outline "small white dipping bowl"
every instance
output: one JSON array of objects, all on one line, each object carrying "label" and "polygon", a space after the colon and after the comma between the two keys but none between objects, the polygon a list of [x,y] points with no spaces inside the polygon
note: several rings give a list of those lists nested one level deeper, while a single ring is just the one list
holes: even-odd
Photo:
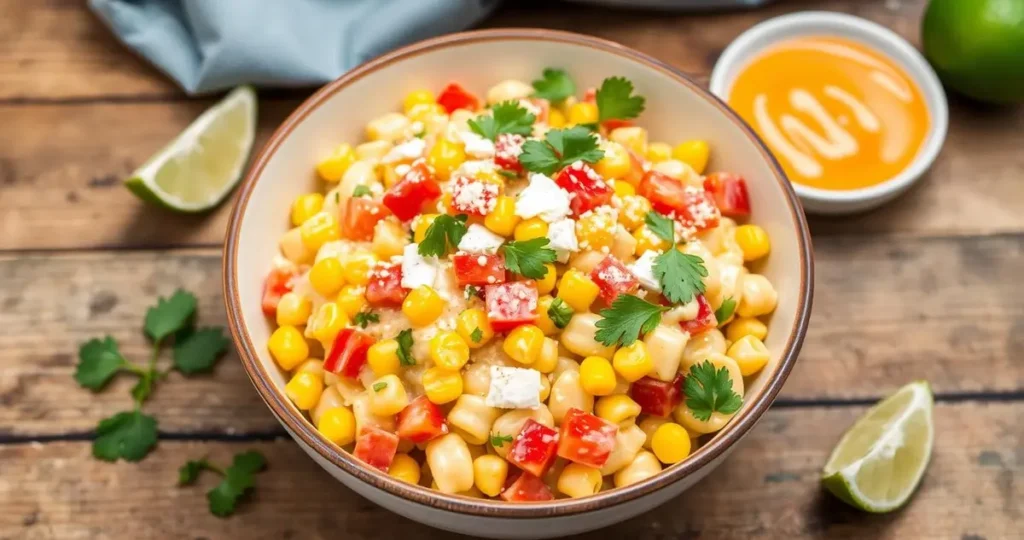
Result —
[{"label": "small white dipping bowl", "polygon": [[710,81],[711,92],[726,101],[737,76],[755,57],[775,44],[795,38],[809,36],[838,37],[862,43],[889,57],[916,82],[924,96],[931,120],[931,128],[914,161],[900,173],[877,185],[853,190],[828,190],[792,183],[807,212],[823,214],[845,214],[871,209],[891,200],[909,188],[930,167],[942,147],[948,129],[948,106],[945,93],[934,71],[921,54],[905,40],[885,27],[855,16],[838,13],[812,11],[796,13],[771,19],[752,27],[737,38],[723,53],[715,65]]}]

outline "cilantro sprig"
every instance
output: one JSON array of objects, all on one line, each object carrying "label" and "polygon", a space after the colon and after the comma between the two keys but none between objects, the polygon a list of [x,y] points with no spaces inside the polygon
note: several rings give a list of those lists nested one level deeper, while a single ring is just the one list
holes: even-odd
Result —
[{"label": "cilantro sprig", "polygon": [[489,441],[492,446],[497,448],[502,447],[505,443],[509,443],[513,442],[513,437],[510,435],[503,435],[499,433],[491,433],[489,437]]},{"label": "cilantro sprig", "polygon": [[601,86],[596,92],[595,98],[599,113],[599,121],[601,122],[612,119],[619,119],[623,120],[635,118],[645,109],[645,97],[632,95],[634,88],[632,82],[623,77],[609,77],[604,80]]},{"label": "cilantro sprig", "polygon": [[510,100],[493,105],[492,115],[482,115],[468,121],[469,128],[479,135],[492,141],[496,140],[498,134],[507,133],[527,136],[532,134],[535,115],[520,105],[517,100]]},{"label": "cilantro sprig", "polygon": [[671,244],[675,243],[675,234],[674,221],[670,218],[652,210],[648,212],[645,218],[645,223],[650,231],[657,236],[665,240]]},{"label": "cilantro sprig", "polygon": [[210,471],[222,477],[219,484],[207,492],[208,505],[211,513],[219,517],[227,517],[234,512],[238,504],[255,486],[255,474],[263,470],[266,466],[266,459],[259,451],[247,451],[235,455],[231,465],[224,469],[212,463],[206,458],[186,462],[179,470],[178,486],[185,486],[194,485],[203,471]]},{"label": "cilantro sprig", "polygon": [[730,296],[724,300],[720,306],[715,312],[714,314],[719,325],[724,324],[734,313],[737,303],[734,298]]},{"label": "cilantro sprig", "polygon": [[471,332],[470,336],[471,340],[475,343],[480,343],[483,338],[483,333],[481,328],[477,327]]},{"label": "cilantro sprig", "polygon": [[554,102],[563,100],[570,96],[574,95],[576,91],[576,87],[574,82],[564,70],[552,68],[545,68],[542,73],[542,78],[532,82],[535,97],[545,99]]},{"label": "cilantro sprig", "polygon": [[661,285],[663,295],[674,304],[684,304],[690,302],[694,296],[705,292],[705,284],[703,279],[709,275],[703,260],[697,256],[683,253],[677,249],[671,248],[654,259],[653,272]]},{"label": "cilantro sprig", "polygon": [[353,190],[352,197],[372,197],[372,191],[368,186],[364,185],[357,185]]},{"label": "cilantro sprig", "polygon": [[412,366],[416,364],[415,358],[412,355],[411,349],[412,349],[414,342],[411,329],[404,329],[396,336],[396,340],[399,346],[397,353],[401,366]]},{"label": "cilantro sprig", "polygon": [[466,223],[468,217],[465,213],[454,216],[446,214],[441,214],[434,219],[425,232],[424,238],[418,245],[418,254],[425,256],[445,256],[451,246],[454,250],[468,230]]},{"label": "cilantro sprig", "polygon": [[684,380],[684,393],[686,397],[686,403],[696,419],[703,421],[708,421],[713,413],[731,414],[739,410],[742,405],[742,397],[733,390],[733,384],[728,369],[724,366],[717,370],[710,360],[691,366],[687,375]]},{"label": "cilantro sprig", "polygon": [[660,322],[662,313],[669,308],[653,304],[633,295],[621,294],[615,299],[610,307],[600,311],[601,320],[596,322],[597,330],[594,336],[596,340],[607,346],[613,346],[617,344],[627,346],[638,340],[640,335],[645,334],[653,330]]},{"label": "cilantro sprig", "polygon": [[508,270],[532,279],[542,279],[548,270],[543,265],[554,262],[557,258],[557,254],[553,249],[546,247],[550,241],[545,236],[524,241],[514,241],[506,243],[504,247],[505,266]]},{"label": "cilantro sprig", "polygon": [[378,314],[367,311],[359,311],[353,318],[353,324],[357,325],[364,329],[371,323],[378,323],[380,319]]},{"label": "cilantro sprig", "polygon": [[577,161],[592,163],[599,161],[604,155],[604,151],[599,148],[597,139],[591,131],[581,125],[566,129],[552,129],[546,133],[544,141],[534,140],[527,140],[523,145],[519,160],[522,166],[529,171],[546,174],[551,174]]},{"label": "cilantro sprig", "polygon": [[560,298],[556,297],[552,302],[547,311],[548,316],[557,328],[564,329],[568,324],[574,313],[572,308]]}]

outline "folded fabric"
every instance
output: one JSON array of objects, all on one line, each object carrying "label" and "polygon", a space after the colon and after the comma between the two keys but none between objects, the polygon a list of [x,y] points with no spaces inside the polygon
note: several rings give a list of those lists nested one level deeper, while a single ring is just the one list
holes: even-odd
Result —
[{"label": "folded fabric", "polygon": [[125,44],[149,60],[190,94],[208,93],[242,84],[269,86],[303,86],[321,84],[370,59],[399,46],[437,35],[465,29],[482,19],[498,4],[500,0],[89,0],[89,6]]}]

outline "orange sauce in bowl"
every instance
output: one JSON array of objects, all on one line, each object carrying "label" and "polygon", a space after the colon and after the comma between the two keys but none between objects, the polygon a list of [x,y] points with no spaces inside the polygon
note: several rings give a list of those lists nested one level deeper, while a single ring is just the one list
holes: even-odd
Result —
[{"label": "orange sauce in bowl", "polygon": [[914,160],[930,129],[930,116],[919,86],[894,62],[875,50],[850,40],[828,37],[802,37],[783,42],[763,52],[749,63],[735,79],[727,101],[758,133],[773,152],[792,181],[811,187],[834,190],[848,190],[868,187],[888,180],[903,170]]}]

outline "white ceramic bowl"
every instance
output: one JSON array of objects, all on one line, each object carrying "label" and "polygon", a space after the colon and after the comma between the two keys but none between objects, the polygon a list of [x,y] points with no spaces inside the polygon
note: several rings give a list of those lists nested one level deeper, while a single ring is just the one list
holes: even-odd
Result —
[{"label": "white ceramic bowl", "polygon": [[826,214],[845,214],[874,208],[894,198],[906,190],[925,173],[938,155],[946,136],[948,125],[948,107],[945,92],[934,71],[921,54],[905,40],[887,28],[867,20],[847,14],[827,12],[800,12],[771,19],[752,27],[737,38],[722,54],[715,66],[710,79],[710,91],[724,100],[728,98],[734,80],[753,57],[775,44],[795,37],[810,36],[828,36],[846,38],[866,45],[892,58],[919,86],[925,98],[932,124],[931,129],[917,156],[906,169],[887,181],[866,188],[839,191],[816,188],[794,183],[795,190],[808,212]]},{"label": "white ceramic bowl", "polygon": [[[722,103],[675,70],[651,58],[611,42],[573,34],[540,30],[482,30],[433,39],[398,50],[357,68],[310,96],[279,128],[256,159],[243,184],[228,229],[224,261],[224,286],[230,328],[244,365],[258,392],[289,433],[318,464],[354,491],[399,514],[442,529],[490,537],[533,538],[561,536],[599,528],[633,517],[671,499],[709,473],[753,426],[779,392],[798,354],[810,314],[813,275],[810,239],[804,216],[785,176],[756,136]],[[496,82],[509,78],[531,81],[551,65],[567,69],[582,90],[611,75],[627,76],[647,99],[648,111],[640,119],[656,140],[674,141],[700,137],[710,142],[714,156],[710,169],[732,171],[747,178],[753,206],[753,219],[771,234],[773,250],[761,270],[779,290],[779,304],[771,319],[767,345],[774,354],[768,366],[748,383],[744,407],[728,426],[686,460],[643,482],[580,499],[516,504],[449,495],[401,482],[367,466],[324,439],[282,393],[286,380],[266,350],[266,342],[273,328],[261,312],[261,286],[276,251],[278,238],[288,227],[290,201],[300,194],[319,188],[313,173],[315,163],[342,141],[361,141],[367,120],[398,108],[403,95],[415,88],[439,88],[454,79],[480,94]]]}]

